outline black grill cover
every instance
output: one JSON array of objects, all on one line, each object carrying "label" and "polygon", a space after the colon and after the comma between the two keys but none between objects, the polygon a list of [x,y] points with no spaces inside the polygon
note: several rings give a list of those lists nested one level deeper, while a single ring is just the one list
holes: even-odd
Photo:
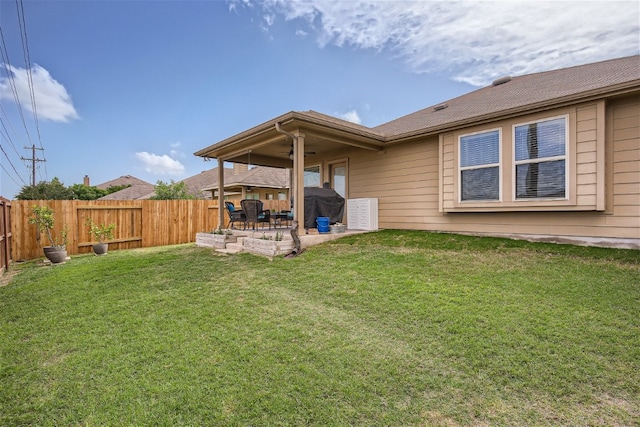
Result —
[{"label": "black grill cover", "polygon": [[304,228],[317,228],[316,217],[328,217],[330,224],[341,222],[343,218],[345,199],[334,190],[329,188],[309,187],[305,187],[304,192]]}]

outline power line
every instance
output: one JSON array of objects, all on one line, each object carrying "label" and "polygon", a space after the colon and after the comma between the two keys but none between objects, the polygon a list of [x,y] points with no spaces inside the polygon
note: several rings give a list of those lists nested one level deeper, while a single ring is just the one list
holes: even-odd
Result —
[{"label": "power line", "polygon": [[[4,129],[4,135],[1,131],[0,133],[4,138],[4,139],[8,141],[17,155],[20,156],[20,155],[15,145],[5,124],[4,119],[3,121],[1,116],[0,119],[0,126],[1,124],[3,131]],[[6,114],[3,109],[1,103],[0,104],[0,112],[4,114],[6,117]],[[7,119],[7,124],[8,122],[10,126],[10,123]]]},{"label": "power line", "polygon": [[[17,185],[20,186],[20,185],[11,175],[9,171],[7,171],[7,170],[1,162],[0,164],[0,168],[5,171],[6,175]],[[18,176],[21,180],[23,183],[23,185],[25,185],[24,181]],[[3,152],[5,151],[3,150],[2,150]],[[15,172],[15,167],[14,170]]]},{"label": "power line", "polygon": [[19,114],[30,144],[31,142],[31,137],[27,125],[26,120],[24,116],[22,104],[18,94],[13,73],[11,64],[5,42],[4,36],[2,32],[2,28],[0,26],[0,39],[1,45],[0,54],[7,70],[7,76],[13,97],[15,102],[17,106],[17,110]]},{"label": "power line", "polygon": [[[13,169],[17,177],[24,183],[24,181],[21,176],[18,172],[8,156],[2,145],[0,145],[0,149]],[[4,170],[6,171],[7,170],[3,167]]]},{"label": "power line", "polygon": [[[22,161],[31,162],[31,176],[32,185],[36,185],[36,170],[40,170],[40,175],[42,178],[42,171],[36,166],[41,162],[46,162],[46,159],[36,157],[36,149],[44,151],[39,125],[37,107],[28,40],[26,23],[23,0],[15,0],[16,10],[19,27],[21,41],[21,45],[24,57],[26,77],[26,83],[28,87],[35,129],[37,134],[37,138],[38,148],[32,141],[31,134],[24,114],[24,110],[18,90],[16,75],[9,57],[9,52],[6,45],[6,40],[0,26],[0,54],[6,70],[7,81],[14,99],[20,119],[22,122],[27,137],[28,143],[31,147],[25,147],[25,149],[31,149],[32,153],[31,159],[20,156],[12,139],[9,130],[5,124],[12,125],[5,110],[0,105],[0,120],[1,124],[0,135],[9,142],[15,152]],[[17,177],[24,183],[24,181],[9,157],[4,148],[0,147],[4,155],[13,169]],[[1,168],[8,173],[6,167]],[[2,121],[2,115],[6,119]],[[18,135],[14,130],[14,136]],[[45,176],[46,174],[46,163],[45,165]],[[14,181],[13,177],[8,174]],[[29,165],[25,166],[29,169]]]},{"label": "power line", "polygon": [[35,97],[32,73],[32,69],[28,44],[28,40],[26,28],[26,21],[24,15],[23,0],[16,0],[16,7],[18,19],[25,63],[28,79],[28,83],[35,126],[36,128],[38,139],[41,148],[44,148],[42,144],[38,120],[37,107]]}]

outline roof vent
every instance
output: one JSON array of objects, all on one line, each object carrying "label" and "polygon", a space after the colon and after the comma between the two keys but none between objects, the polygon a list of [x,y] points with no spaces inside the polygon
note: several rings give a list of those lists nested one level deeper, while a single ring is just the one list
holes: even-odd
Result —
[{"label": "roof vent", "polygon": [[448,107],[448,104],[444,103],[442,104],[437,105],[433,108],[434,110],[435,111],[439,111],[444,109]]},{"label": "roof vent", "polygon": [[492,86],[497,86],[511,81],[513,77],[509,76],[504,76],[493,81]]}]

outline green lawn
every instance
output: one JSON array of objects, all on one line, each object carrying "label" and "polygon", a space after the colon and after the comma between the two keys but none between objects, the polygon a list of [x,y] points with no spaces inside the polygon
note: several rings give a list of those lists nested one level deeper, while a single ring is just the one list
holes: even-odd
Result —
[{"label": "green lawn", "polygon": [[345,238],[309,249],[295,259],[268,259],[247,254],[225,256],[191,245],[113,252],[106,256],[80,255],[64,265],[46,267],[27,262],[7,286],[0,287],[0,426],[189,426],[210,425],[253,426],[541,426],[640,426],[640,251],[590,248],[416,232],[384,231]]}]

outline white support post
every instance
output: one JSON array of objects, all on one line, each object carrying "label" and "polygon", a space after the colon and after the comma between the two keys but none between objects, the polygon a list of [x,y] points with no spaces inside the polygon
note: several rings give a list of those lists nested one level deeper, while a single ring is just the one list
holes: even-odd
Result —
[{"label": "white support post", "polygon": [[304,235],[304,139],[305,135],[297,131],[293,133],[297,136],[294,140],[293,154],[294,158],[294,200],[294,217],[297,221],[298,225],[298,235]]}]

